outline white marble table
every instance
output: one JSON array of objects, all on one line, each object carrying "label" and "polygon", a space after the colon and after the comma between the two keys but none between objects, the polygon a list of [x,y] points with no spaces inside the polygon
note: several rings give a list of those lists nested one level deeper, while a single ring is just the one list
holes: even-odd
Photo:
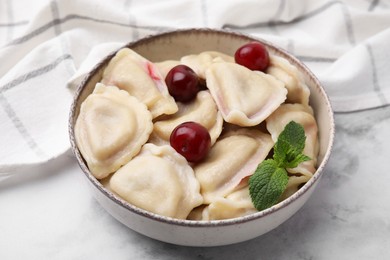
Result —
[{"label": "white marble table", "polygon": [[173,259],[390,259],[390,107],[361,112],[336,115],[337,132],[333,154],[326,171],[315,193],[299,212],[276,229],[258,238],[242,243],[228,246],[211,248],[194,248],[177,246],[156,241],[134,232],[121,224],[104,211],[91,195],[73,156],[67,155],[37,169],[32,169],[26,176],[15,176],[0,182],[0,259]]}]

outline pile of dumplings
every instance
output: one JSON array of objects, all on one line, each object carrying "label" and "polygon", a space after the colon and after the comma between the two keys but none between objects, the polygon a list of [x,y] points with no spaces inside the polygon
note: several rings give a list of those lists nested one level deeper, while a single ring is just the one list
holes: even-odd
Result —
[{"label": "pile of dumplings", "polygon": [[[178,60],[171,60],[153,63],[128,48],[122,48],[111,60],[105,69],[101,80],[82,104],[75,126],[76,143],[92,174],[109,190],[132,205],[160,215],[179,219],[200,220],[204,221],[235,218],[256,212],[249,195],[248,180],[262,161],[271,156],[274,144],[287,123],[293,120],[304,127],[306,138],[304,153],[313,159],[302,163],[293,169],[288,169],[289,179],[287,188],[280,200],[286,199],[310,179],[316,170],[316,159],[318,155],[317,124],[309,103],[309,90],[299,70],[282,57],[270,55],[270,64],[266,72],[252,71],[234,62],[234,58],[222,53],[211,51],[185,56]],[[207,129],[211,137],[211,149],[205,159],[197,163],[190,163],[170,146],[169,139],[172,131],[177,125],[188,121],[198,122]],[[176,102],[169,93],[164,79],[169,70],[180,63],[186,65],[194,70],[208,88],[198,93],[195,99],[187,103]]]}]

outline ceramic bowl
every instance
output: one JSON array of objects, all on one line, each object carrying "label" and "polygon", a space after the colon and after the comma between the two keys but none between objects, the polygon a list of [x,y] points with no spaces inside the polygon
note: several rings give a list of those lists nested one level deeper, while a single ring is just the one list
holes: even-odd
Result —
[{"label": "ceramic bowl", "polygon": [[150,36],[125,45],[152,61],[161,61],[171,59],[178,59],[183,56],[212,50],[232,55],[239,46],[251,41],[259,41],[266,45],[269,52],[286,58],[302,72],[311,91],[310,103],[314,110],[319,129],[320,151],[318,161],[318,169],[312,178],[292,196],[268,209],[246,216],[227,220],[197,221],[173,219],[152,213],[129,204],[105,188],[91,173],[81,155],[74,138],[74,124],[79,113],[80,105],[93,90],[97,82],[101,79],[103,70],[115,53],[109,55],[98,64],[86,77],[77,89],[71,109],[69,124],[70,137],[72,149],[97,201],[115,218],[133,230],[152,238],[174,244],[190,246],[210,246],[225,245],[245,241],[261,235],[275,228],[292,216],[308,199],[315,189],[320,179],[331,152],[334,135],[334,125],[333,114],[329,100],[319,81],[308,68],[297,59],[282,49],[262,40],[249,36],[231,32],[206,29],[188,29],[168,32]]}]

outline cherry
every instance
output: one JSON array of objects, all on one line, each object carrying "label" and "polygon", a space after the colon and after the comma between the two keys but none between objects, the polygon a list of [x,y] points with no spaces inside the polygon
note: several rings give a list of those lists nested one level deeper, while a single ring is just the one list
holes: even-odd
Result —
[{"label": "cherry", "polygon": [[207,129],[201,125],[195,122],[185,122],[178,125],[172,132],[170,138],[170,144],[177,152],[183,156],[190,162],[198,162],[202,160],[207,154],[210,149],[211,145],[211,140],[210,135]]},{"label": "cherry", "polygon": [[187,102],[195,98],[200,89],[198,84],[199,80],[197,74],[189,67],[185,65],[177,65],[170,70],[167,75],[165,79],[166,85],[167,83],[169,93],[173,96],[176,101]]},{"label": "cherry", "polygon": [[244,45],[237,49],[235,53],[235,61],[236,63],[246,67],[249,69],[254,70],[265,71],[269,65],[269,55],[267,50],[265,46],[262,44],[258,42],[251,42],[249,43]]}]

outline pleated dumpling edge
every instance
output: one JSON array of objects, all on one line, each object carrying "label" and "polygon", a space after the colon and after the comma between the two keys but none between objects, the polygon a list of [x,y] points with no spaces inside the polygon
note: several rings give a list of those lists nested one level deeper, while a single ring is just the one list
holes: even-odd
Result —
[{"label": "pleated dumpling edge", "polygon": [[114,173],[110,180],[110,188],[118,195],[129,203],[138,207],[163,216],[181,219],[186,219],[189,213],[196,207],[203,203],[203,199],[200,193],[200,187],[199,183],[195,177],[193,170],[184,157],[179,154],[169,145],[157,146],[148,142],[143,147],[140,153],[135,157],[130,162]]},{"label": "pleated dumpling edge", "polygon": [[125,91],[121,90],[114,86],[106,86],[101,83],[97,83],[93,93],[89,95],[81,105],[80,112],[75,125],[75,137],[77,145],[91,172],[98,180],[106,177],[117,170],[133,158],[140,150],[142,146],[146,143],[153,128],[152,116],[145,105]]},{"label": "pleated dumpling edge", "polygon": [[135,97],[147,106],[153,117],[154,118],[164,114],[173,114],[177,112],[178,108],[172,96],[170,95],[164,79],[156,65],[132,50],[128,48],[123,48],[117,52],[103,72],[102,83],[116,86],[121,89],[125,90],[131,95]]},{"label": "pleated dumpling edge", "polygon": [[287,92],[284,83],[280,81],[272,76],[259,71],[252,71],[238,64],[226,62],[218,62],[210,65],[206,72],[206,79],[207,85],[223,117],[226,122],[241,126],[255,126],[262,122],[286,100]]}]

